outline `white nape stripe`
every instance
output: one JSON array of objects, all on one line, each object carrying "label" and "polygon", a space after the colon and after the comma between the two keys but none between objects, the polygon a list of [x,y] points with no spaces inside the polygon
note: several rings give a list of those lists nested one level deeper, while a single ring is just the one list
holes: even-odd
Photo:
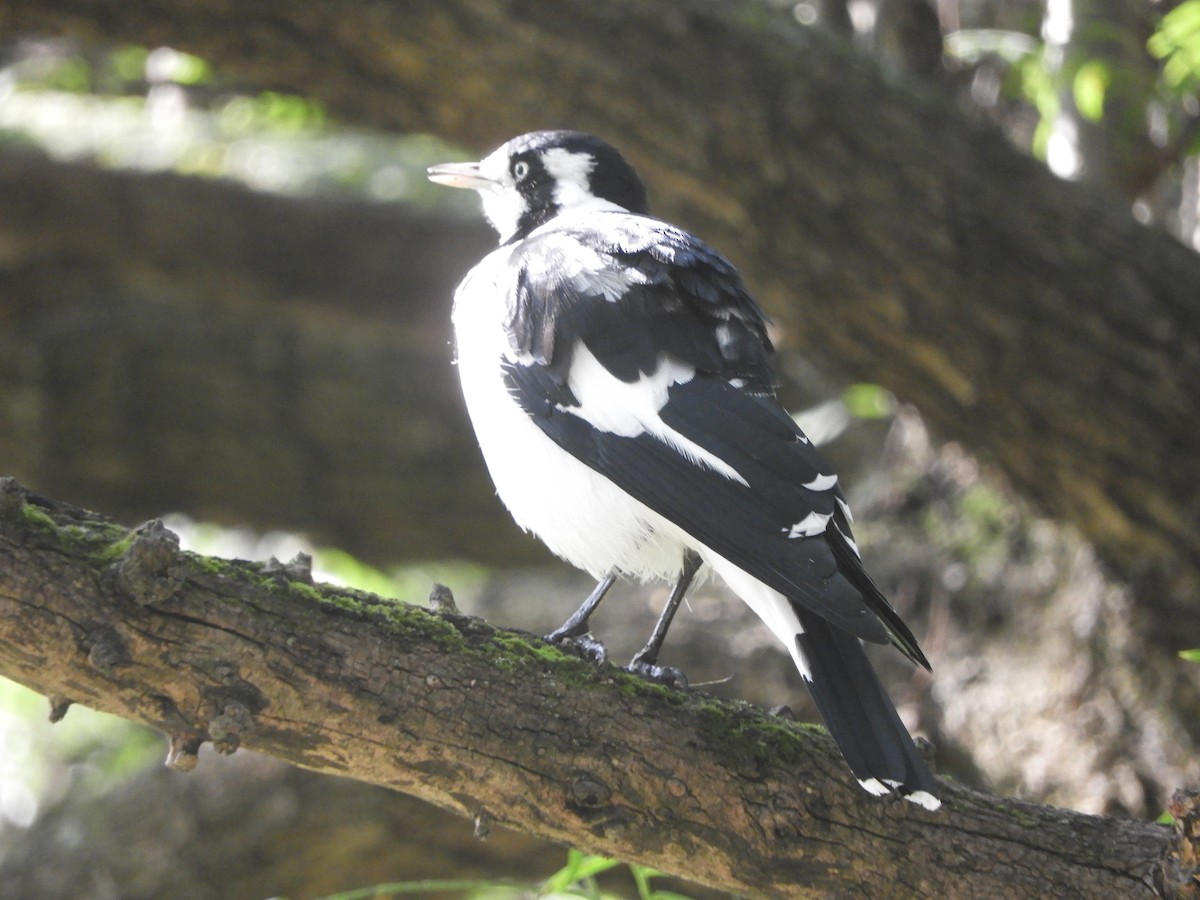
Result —
[{"label": "white nape stripe", "polygon": [[694,464],[706,467],[748,487],[746,480],[728,463],[664,423],[658,413],[668,400],[668,390],[672,385],[687,383],[695,374],[695,368],[661,355],[657,369],[632,383],[619,380],[595,357],[581,340],[575,343],[567,384],[578,401],[579,406],[559,407],[562,411],[578,416],[602,431],[626,437],[648,434],[666,443]]},{"label": "white nape stripe", "polygon": [[809,537],[824,533],[831,514],[822,514],[814,511],[809,513],[804,519],[791,526],[788,532],[788,538]]},{"label": "white nape stripe", "polygon": [[555,182],[555,200],[562,209],[571,208],[593,197],[590,186],[590,174],[595,166],[595,159],[590,153],[573,152],[557,146],[542,153],[542,160],[548,173]]},{"label": "white nape stripe", "polygon": [[820,474],[811,481],[801,485],[803,488],[814,491],[825,491],[831,489],[838,481],[838,476],[835,474],[828,475]]}]

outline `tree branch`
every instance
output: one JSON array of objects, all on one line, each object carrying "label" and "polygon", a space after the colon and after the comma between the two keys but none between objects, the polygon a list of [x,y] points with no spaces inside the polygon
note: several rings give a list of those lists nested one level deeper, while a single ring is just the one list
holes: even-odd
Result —
[{"label": "tree branch", "polygon": [[654,867],[718,888],[759,896],[820,896],[855,889],[874,896],[1149,895],[1150,864],[1164,849],[1168,832],[1151,823],[1100,818],[945,787],[945,810],[934,815],[905,802],[880,802],[862,793],[824,732],[694,692],[675,691],[566,655],[525,634],[494,628],[479,620],[311,582],[302,560],[288,566],[217,560],[179,551],[176,538],[155,521],[131,532],[93,513],[26,492],[10,478],[0,481],[0,672],[50,696],[59,713],[68,699],[152,725],[170,735],[170,764],[187,769],[206,740],[225,752],[248,746],[305,767],[391,787],[475,819],[482,831],[492,822]]}]

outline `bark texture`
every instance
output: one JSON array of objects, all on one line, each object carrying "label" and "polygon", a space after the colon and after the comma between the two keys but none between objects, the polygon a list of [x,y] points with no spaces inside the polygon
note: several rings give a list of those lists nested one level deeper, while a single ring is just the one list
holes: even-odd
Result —
[{"label": "bark texture", "polygon": [[875,896],[1149,896],[1152,862],[1166,847],[1167,830],[1154,824],[1093,817],[978,794],[946,784],[944,811],[932,814],[906,803],[873,801],[858,789],[826,735],[748,707],[663,688],[568,656],[525,635],[496,629],[474,619],[311,583],[301,559],[290,565],[225,562],[179,552],[173,535],[154,522],[130,533],[93,514],[30,494],[8,479],[0,483],[0,671],[52,697],[58,710],[70,699],[156,726],[171,736],[170,764],[187,770],[208,740],[221,752],[252,747],[308,768],[389,786],[472,818],[482,830],[493,822],[685,875],[710,886],[756,896],[818,896],[854,890]]},{"label": "bark texture", "polygon": [[432,130],[485,148],[527,128],[574,124],[613,138],[647,178],[663,212],[703,233],[740,263],[792,342],[845,375],[882,383],[917,405],[941,434],[961,439],[1001,467],[1050,513],[1076,521],[1105,559],[1136,584],[1140,602],[1170,614],[1175,624],[1157,636],[1173,648],[1200,631],[1200,482],[1197,477],[1200,359],[1200,259],[1164,234],[1139,226],[1117,201],[1057,180],[1007,146],[997,133],[965,118],[941,97],[890,84],[832,34],[805,29],[755,2],[610,3],[471,0],[231,6],[217,0],[160,0],[130,4],[9,0],[0,13],[5,31],[67,34],[87,40],[163,42],[200,53],[252,85],[293,90],[318,98],[347,121],[410,130]]}]

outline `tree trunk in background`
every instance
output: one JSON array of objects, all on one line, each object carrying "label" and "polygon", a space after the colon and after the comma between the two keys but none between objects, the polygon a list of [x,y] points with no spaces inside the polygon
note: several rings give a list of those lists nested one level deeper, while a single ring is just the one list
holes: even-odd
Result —
[{"label": "tree trunk in background", "polygon": [[295,200],[257,194],[233,185],[175,176],[108,172],[13,155],[0,157],[0,242],[5,262],[0,304],[0,470],[133,521],[173,509],[220,522],[302,530],[375,562],[460,556],[493,561],[546,558],[494,525],[504,514],[483,471],[451,366],[449,302],[463,263],[492,243],[483,226],[405,209],[329,200]]}]

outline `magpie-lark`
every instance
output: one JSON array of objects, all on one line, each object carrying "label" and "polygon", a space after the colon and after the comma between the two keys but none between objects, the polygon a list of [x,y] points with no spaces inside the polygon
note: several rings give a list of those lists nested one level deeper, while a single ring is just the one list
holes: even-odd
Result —
[{"label": "magpie-lark", "polygon": [[890,642],[916,664],[930,667],[916,640],[864,569],[851,532],[851,516],[836,474],[774,397],[773,351],[764,316],[731,263],[697,237],[648,215],[646,193],[638,176],[616,150],[595,137],[572,131],[541,131],[514,138],[478,163],[449,163],[429,168],[433,182],[478,191],[485,215],[500,234],[500,245],[471,270],[456,291],[453,314],[459,375],[473,426],[499,495],[520,525],[539,536],[554,553],[599,579],[596,590],[552,639],[585,635],[588,617],[618,575],[675,581],[674,590],[647,647],[636,656],[633,667],[658,674],[657,653],[675,609],[698,570],[705,565],[722,577],[787,647],[855,776],[871,794],[899,793],[931,810],[940,806],[933,780],[864,653],[861,641]]}]

